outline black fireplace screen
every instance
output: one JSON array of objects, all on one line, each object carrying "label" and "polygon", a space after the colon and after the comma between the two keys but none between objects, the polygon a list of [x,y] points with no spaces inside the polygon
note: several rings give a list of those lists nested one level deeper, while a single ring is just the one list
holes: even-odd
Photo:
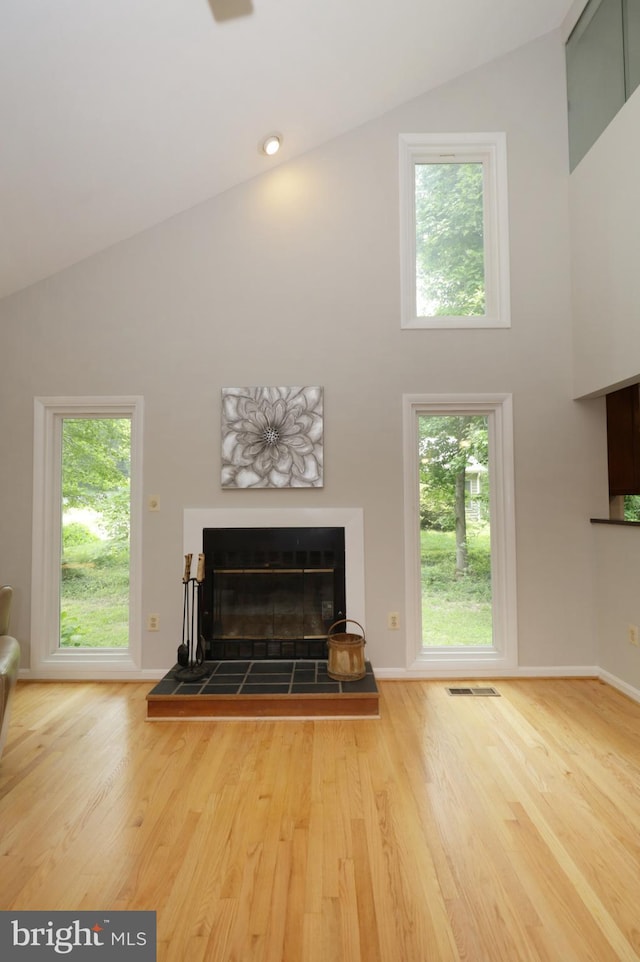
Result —
[{"label": "black fireplace screen", "polygon": [[344,616],[346,609],[344,528],[289,528],[210,528],[203,531],[203,552],[205,556],[205,579],[202,590],[202,627],[206,656],[209,660],[287,658],[326,658],[326,636],[331,623]]}]

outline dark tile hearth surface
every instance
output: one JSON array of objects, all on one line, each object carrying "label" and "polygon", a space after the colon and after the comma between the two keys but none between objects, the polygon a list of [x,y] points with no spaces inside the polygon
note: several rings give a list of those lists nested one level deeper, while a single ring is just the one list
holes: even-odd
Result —
[{"label": "dark tile hearth surface", "polygon": [[365,662],[366,676],[358,681],[341,682],[331,679],[327,674],[327,660],[265,661],[219,661],[205,662],[202,668],[207,670],[197,681],[183,680],[179,677],[180,668],[176,665],[150,692],[150,696],[199,695],[273,695],[377,693],[378,689],[371,664]]}]

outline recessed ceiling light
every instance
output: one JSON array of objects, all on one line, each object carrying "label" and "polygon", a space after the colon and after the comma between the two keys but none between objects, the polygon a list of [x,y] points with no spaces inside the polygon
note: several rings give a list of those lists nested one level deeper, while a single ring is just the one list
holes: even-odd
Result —
[{"label": "recessed ceiling light", "polygon": [[265,138],[261,146],[262,152],[268,156],[274,156],[279,150],[281,146],[283,137],[279,134],[271,134]]}]

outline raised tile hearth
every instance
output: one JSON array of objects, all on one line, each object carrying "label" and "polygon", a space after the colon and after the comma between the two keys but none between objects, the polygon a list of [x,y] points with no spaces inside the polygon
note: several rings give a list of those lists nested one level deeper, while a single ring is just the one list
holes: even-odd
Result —
[{"label": "raised tile hearth", "polygon": [[358,681],[340,682],[329,678],[326,660],[266,661],[206,661],[204,677],[194,682],[180,679],[177,665],[147,694],[147,719],[180,719],[286,717],[379,717],[379,697],[375,677],[370,663],[366,661],[366,676]]}]

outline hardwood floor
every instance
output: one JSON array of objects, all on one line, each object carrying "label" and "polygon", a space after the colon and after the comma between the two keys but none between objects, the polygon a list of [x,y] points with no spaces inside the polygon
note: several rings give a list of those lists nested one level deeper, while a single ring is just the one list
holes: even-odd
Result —
[{"label": "hardwood floor", "polygon": [[640,706],[593,680],[493,681],[502,697],[451,697],[442,682],[380,682],[380,720],[146,722],[147,684],[23,683],[18,686],[7,745],[0,763],[0,909],[157,910],[159,962],[454,962],[630,962],[640,960]]}]

